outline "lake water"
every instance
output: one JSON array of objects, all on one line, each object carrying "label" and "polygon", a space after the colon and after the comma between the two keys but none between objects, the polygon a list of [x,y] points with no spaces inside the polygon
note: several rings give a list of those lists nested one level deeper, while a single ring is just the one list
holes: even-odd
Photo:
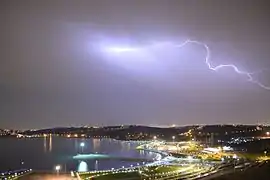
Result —
[{"label": "lake water", "polygon": [[[155,157],[156,153],[134,150],[139,143],[133,142],[118,141],[110,139],[75,139],[71,138],[49,137],[46,138],[27,138],[23,139],[9,138],[4,138],[0,139],[0,172],[2,171],[26,168],[31,168],[35,170],[53,170],[56,164],[60,164],[63,170],[66,169],[67,171],[74,170],[78,170],[79,164],[83,165],[83,169],[87,163],[88,170],[100,170],[114,168],[119,168],[123,166],[128,166],[137,164],[137,162],[124,161],[115,159],[109,160],[84,160],[85,162],[71,159],[73,156],[79,153],[96,153],[109,154],[115,156],[121,156],[135,158],[144,158],[151,159]],[[83,149],[79,146],[81,142],[85,142],[85,147]]]}]

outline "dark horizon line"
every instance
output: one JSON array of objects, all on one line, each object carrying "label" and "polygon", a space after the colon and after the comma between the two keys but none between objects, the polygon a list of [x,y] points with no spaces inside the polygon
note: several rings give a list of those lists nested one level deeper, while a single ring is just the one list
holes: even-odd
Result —
[{"label": "dark horizon line", "polygon": [[251,124],[239,123],[226,123],[222,124],[218,123],[216,124],[212,123],[214,124],[193,124],[179,125],[175,124],[169,125],[160,125],[134,124],[126,124],[108,125],[88,125],[74,126],[56,126],[52,127],[34,128],[30,128],[26,129],[26,128],[19,129],[15,128],[0,128],[0,129],[5,130],[17,130],[21,131],[34,130],[53,129],[62,128],[76,128],[91,127],[95,127],[99,128],[106,127],[125,126],[140,126],[156,128],[168,128],[179,127],[198,126],[214,126],[218,125],[223,126],[230,126],[228,125],[235,126],[257,126],[270,126],[270,122],[269,124],[263,123],[255,123]]}]

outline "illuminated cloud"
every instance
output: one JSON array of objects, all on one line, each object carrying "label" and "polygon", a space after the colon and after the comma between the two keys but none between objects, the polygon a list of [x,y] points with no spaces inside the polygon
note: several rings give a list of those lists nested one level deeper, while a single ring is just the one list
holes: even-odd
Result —
[{"label": "illuminated cloud", "polygon": [[140,50],[136,48],[122,47],[108,47],[110,48],[106,48],[105,51],[112,53],[118,53],[131,52],[135,52]]},{"label": "illuminated cloud", "polygon": [[[107,53],[111,55],[116,54],[123,54],[127,55],[129,53],[134,52],[138,53],[137,55],[143,52],[145,53],[146,52],[150,54],[152,53],[153,54],[157,52],[164,52],[164,51],[176,48],[183,48],[189,44],[193,44],[198,45],[204,48],[206,52],[204,59],[205,59],[205,63],[209,69],[214,71],[218,71],[222,69],[231,69],[236,73],[240,75],[245,76],[248,81],[252,83],[256,84],[262,88],[267,89],[265,90],[270,90],[270,86],[268,86],[255,79],[253,76],[254,73],[241,70],[235,65],[233,64],[222,64],[215,66],[212,65],[210,61],[211,56],[211,52],[209,46],[202,42],[188,39],[179,44],[175,44],[171,42],[157,42],[148,46],[140,47],[141,48],[136,47],[126,46],[113,46],[103,47]],[[125,59],[129,57],[125,56]],[[129,59],[132,56],[130,55]],[[263,72],[261,71],[262,72],[257,72],[259,73]]]}]

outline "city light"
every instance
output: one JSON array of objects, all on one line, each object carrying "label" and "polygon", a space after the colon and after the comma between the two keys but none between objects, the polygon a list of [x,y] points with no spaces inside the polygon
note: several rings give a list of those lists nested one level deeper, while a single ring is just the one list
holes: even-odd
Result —
[{"label": "city light", "polygon": [[61,171],[61,166],[60,165],[56,165],[55,168],[55,169],[57,173],[58,176],[60,169]]},{"label": "city light", "polygon": [[225,151],[232,151],[234,149],[228,146],[224,146],[221,148]]},{"label": "city light", "polygon": [[56,165],[55,168],[56,171],[58,171],[62,168],[61,167],[60,165]]},{"label": "city light", "polygon": [[[77,159],[79,163],[77,170],[70,174],[71,176],[78,177],[83,176],[81,177],[87,176],[87,180],[102,176],[115,176],[115,174],[121,174],[137,172],[142,178],[151,177],[151,179],[158,179],[165,178],[170,179],[174,177],[176,178],[187,177],[186,175],[180,172],[190,171],[190,176],[197,177],[201,177],[221,171],[216,164],[233,165],[235,166],[230,166],[231,170],[239,170],[246,167],[253,162],[245,161],[241,161],[242,155],[234,154],[232,147],[235,147],[233,145],[229,146],[216,146],[219,144],[215,144],[211,147],[209,144],[197,141],[180,141],[176,143],[172,142],[172,140],[180,140],[187,133],[188,135],[194,132],[194,137],[197,132],[193,128],[185,131],[181,134],[177,132],[159,133],[155,132],[149,133],[147,141],[138,141],[129,139],[125,141],[121,141],[121,147],[124,143],[129,146],[134,145],[134,148],[141,151],[149,151],[150,158],[151,162],[136,162],[137,160],[132,164],[125,167],[121,165],[104,170],[98,171],[98,166],[95,166],[94,171],[89,171],[86,163],[84,159],[110,159],[114,158],[124,160],[128,157],[112,156],[108,154],[100,154],[96,151],[97,149],[92,150],[90,145],[88,146],[88,140],[84,139],[80,140],[76,139],[77,149],[79,152],[83,152],[84,148],[92,152],[90,153],[79,153],[72,158]],[[241,143],[245,143],[249,141],[253,141],[254,138],[238,137],[238,135],[227,140],[228,142],[235,141]],[[53,167],[54,175],[60,177],[58,175],[66,170],[66,166],[58,165]],[[267,149],[264,149],[261,153],[258,159],[260,161],[265,161],[269,158]],[[22,176],[22,172],[18,172],[8,172],[7,177],[14,178],[17,176]],[[55,136],[61,136],[68,137],[69,134],[64,134],[53,135]],[[244,130],[233,130],[232,133],[242,132]],[[127,134],[131,136],[136,136],[135,133],[128,132]],[[266,131],[262,131],[263,135],[270,134]],[[118,140],[109,139],[110,142],[114,141],[118,143]],[[37,137],[43,137],[43,133],[40,133]],[[220,139],[220,142],[224,142],[226,145],[226,140]],[[21,159],[19,163],[24,164],[24,163]],[[174,170],[176,165],[179,169]],[[143,134],[140,130],[138,134]],[[83,135],[79,133],[79,137]],[[85,137],[89,137],[88,133]],[[129,156],[127,160],[131,160]],[[97,137],[102,137],[100,136],[94,135]]]}]

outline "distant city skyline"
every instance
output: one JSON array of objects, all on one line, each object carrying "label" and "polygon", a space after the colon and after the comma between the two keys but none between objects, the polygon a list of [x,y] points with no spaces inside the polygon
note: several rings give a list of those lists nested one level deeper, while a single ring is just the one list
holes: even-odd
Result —
[{"label": "distant city skyline", "polygon": [[211,63],[215,66],[221,64],[236,64],[242,71],[253,72],[264,71],[253,75],[255,79],[270,87],[270,42],[269,1],[263,0],[213,1],[215,0],[191,1],[136,0],[132,1],[118,0],[93,0],[89,1],[51,0],[43,1],[27,0],[23,1],[3,0],[0,4],[0,10],[3,14],[0,20],[1,27],[0,70],[0,128],[28,129],[35,128],[95,125],[99,126],[106,125],[137,124],[148,125],[227,124],[253,124],[270,122],[270,92],[248,81],[246,76],[237,74],[231,69],[211,71],[204,66],[205,49],[199,46],[191,45],[181,49],[162,48],[157,50],[117,54],[111,54],[103,51],[103,47],[142,47],[161,42],[182,42],[187,39],[197,40],[206,43],[211,49]]}]

